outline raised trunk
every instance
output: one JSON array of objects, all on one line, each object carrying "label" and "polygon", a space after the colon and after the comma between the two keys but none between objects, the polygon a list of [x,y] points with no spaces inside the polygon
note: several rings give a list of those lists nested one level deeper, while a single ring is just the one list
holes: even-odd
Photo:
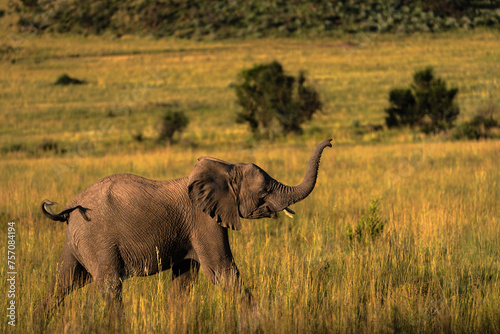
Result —
[{"label": "raised trunk", "polygon": [[320,159],[324,148],[328,147],[332,147],[331,143],[331,139],[327,139],[318,145],[311,156],[307,166],[307,169],[303,180],[299,185],[291,187],[278,182],[274,194],[276,194],[276,198],[273,202],[276,210],[282,210],[290,205],[291,205],[302,200],[312,192],[316,183]]}]

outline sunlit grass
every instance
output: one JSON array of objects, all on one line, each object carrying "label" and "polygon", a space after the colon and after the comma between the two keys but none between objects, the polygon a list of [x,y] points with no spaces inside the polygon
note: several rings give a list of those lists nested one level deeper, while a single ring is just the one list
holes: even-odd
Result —
[{"label": "sunlit grass", "polygon": [[[397,330],[411,332],[498,332],[500,300],[500,233],[498,227],[500,194],[498,166],[500,147],[498,142],[463,142],[389,145],[337,146],[324,151],[317,187],[312,194],[293,208],[297,213],[293,221],[282,215],[278,220],[244,220],[242,231],[230,233],[232,250],[246,285],[252,292],[258,305],[258,313],[250,312],[208,281],[202,272],[189,297],[181,302],[168,302],[170,272],[125,281],[124,289],[125,319],[120,330],[124,332],[249,332],[259,328],[266,332],[388,332]],[[203,150],[181,151],[173,148],[151,152],[100,157],[18,159],[2,160],[0,207],[3,222],[16,220],[18,247],[18,332],[24,332],[31,327],[31,313],[44,294],[56,269],[55,264],[64,243],[66,225],[43,218],[37,207],[43,198],[50,198],[64,205],[82,189],[104,176],[119,172],[130,172],[156,179],[169,179],[187,175]],[[283,144],[273,146],[235,151],[214,148],[213,155],[232,162],[254,162],[285,183],[296,184],[301,180],[307,160],[315,145]],[[102,330],[107,321],[106,307],[95,285],[91,284],[69,296],[50,324],[49,331],[89,333]],[[382,236],[367,244],[350,243],[346,235],[346,226],[355,224],[375,196],[381,199],[381,215],[389,221]],[[68,167],[55,172],[60,165]]]},{"label": "sunlit grass", "polygon": [[[230,137],[233,144],[245,146],[250,133],[244,125],[235,125],[235,113],[239,110],[231,83],[236,82],[238,72],[257,63],[279,60],[290,74],[305,70],[308,78],[320,92],[325,111],[306,126],[304,138],[318,139],[332,135],[337,142],[347,143],[409,140],[390,133],[375,133],[360,137],[353,133],[351,126],[356,121],[366,124],[382,124],[389,91],[393,87],[408,86],[414,72],[427,66],[434,66],[436,73],[459,90],[458,101],[461,107],[461,121],[469,118],[485,100],[499,102],[499,53],[494,51],[500,48],[498,32],[487,30],[453,34],[399,36],[362,34],[333,39],[274,39],[239,41],[198,42],[170,39],[153,39],[130,36],[114,39],[110,36],[96,37],[46,35],[39,37],[17,33],[4,33],[5,41],[15,47],[15,52],[8,53],[0,63],[0,147],[4,152],[19,151],[37,155],[44,140],[53,140],[68,152],[76,152],[81,141],[92,141],[93,153],[100,154],[108,150],[132,152],[151,148],[158,131],[156,126],[161,115],[169,108],[183,109],[191,119],[191,124],[184,135],[186,146],[197,145],[208,148],[214,144],[225,144]],[[52,84],[62,72],[87,81],[85,85],[60,87]],[[145,143],[136,143],[132,137],[139,132],[144,134]]]}]

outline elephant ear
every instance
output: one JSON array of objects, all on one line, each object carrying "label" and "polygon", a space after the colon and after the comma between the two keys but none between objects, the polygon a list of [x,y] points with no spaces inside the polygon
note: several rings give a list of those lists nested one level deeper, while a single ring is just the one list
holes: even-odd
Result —
[{"label": "elephant ear", "polygon": [[234,191],[232,184],[231,176],[234,165],[229,164],[221,160],[208,157],[201,157],[188,178],[188,191],[189,197],[194,206],[206,213],[216,220],[217,223],[223,227],[235,230],[241,230],[241,225],[239,217],[237,197]]}]

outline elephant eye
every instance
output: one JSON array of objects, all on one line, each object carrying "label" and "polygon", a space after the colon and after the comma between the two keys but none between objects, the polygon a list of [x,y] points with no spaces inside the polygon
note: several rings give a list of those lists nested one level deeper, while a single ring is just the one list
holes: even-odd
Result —
[{"label": "elephant eye", "polygon": [[[265,202],[265,200],[270,194],[267,190],[263,190],[259,192],[258,195],[259,200],[263,202],[261,203]],[[259,204],[261,204],[260,202]]]}]

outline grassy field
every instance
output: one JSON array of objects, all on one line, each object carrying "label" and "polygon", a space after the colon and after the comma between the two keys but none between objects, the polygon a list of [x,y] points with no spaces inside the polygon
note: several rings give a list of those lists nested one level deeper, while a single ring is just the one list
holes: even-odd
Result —
[{"label": "grassy field", "polygon": [[[407,134],[385,132],[358,136],[352,128],[352,124],[382,124],[390,88],[410,85],[414,71],[433,65],[437,75],[459,89],[458,101],[462,110],[460,121],[471,118],[481,103],[489,99],[500,104],[498,75],[500,71],[500,35],[495,30],[461,34],[397,36],[357,35],[340,40],[327,39],[317,40],[269,40],[202,42],[151,39],[126,36],[120,39],[110,37],[54,36],[6,35],[5,39],[13,48],[0,63],[0,151],[7,154],[37,156],[44,142],[54,143],[67,154],[101,154],[154,149],[159,119],[167,109],[184,110],[192,121],[184,136],[184,146],[211,149],[215,144],[226,146],[231,137],[229,148],[248,146],[249,131],[246,126],[234,124],[238,108],[231,84],[236,81],[238,72],[257,63],[278,60],[290,74],[305,70],[309,79],[317,88],[325,105],[324,112],[305,128],[305,134],[298,142],[312,138],[316,141],[331,135],[337,143],[409,141]],[[87,81],[86,85],[55,87],[54,82],[63,73]],[[140,132],[145,140],[138,142],[132,138]]]},{"label": "grassy field", "polygon": [[[127,320],[123,324],[123,332],[219,332],[252,331],[257,326],[266,332],[389,332],[403,330],[410,332],[500,332],[500,233],[498,229],[500,210],[499,142],[337,146],[325,152],[316,189],[306,200],[293,206],[297,214],[294,221],[282,216],[277,220],[244,221],[242,232],[230,233],[233,252],[246,284],[254,295],[259,306],[259,317],[247,313],[201,275],[188,300],[179,305],[167,305],[170,271],[148,278],[136,278],[125,281],[124,297]],[[86,186],[105,175],[125,171],[159,179],[167,179],[187,175],[200,152],[176,153],[165,152],[85,158],[71,173],[54,174],[52,165],[65,162],[62,158],[16,159],[2,162],[2,191],[0,200],[4,232],[7,219],[16,221],[18,252],[18,333],[31,327],[31,313],[50,283],[65,237],[65,225],[42,218],[38,206],[41,199],[48,197],[64,204]],[[254,161],[278,179],[291,184],[299,183],[312,146],[285,145],[280,147],[219,153],[218,157],[232,161]],[[69,296],[50,326],[50,331],[91,333],[99,330],[106,319],[105,306],[95,286],[91,285]],[[350,243],[346,235],[346,227],[355,225],[373,198],[381,198],[381,217],[388,222],[380,238],[364,243]],[[282,156],[283,149],[295,153]],[[7,269],[2,265],[2,280]],[[4,319],[0,327],[7,327]]]},{"label": "grassy field", "polygon": [[[48,288],[65,238],[65,225],[42,218],[38,205],[46,197],[63,205],[94,181],[113,173],[128,172],[155,179],[170,179],[187,175],[199,156],[210,155],[232,162],[254,162],[287,185],[299,183],[313,147],[325,138],[334,137],[334,148],[325,150],[316,189],[307,199],[295,205],[296,219],[244,221],[242,231],[230,234],[233,253],[247,287],[252,291],[258,305],[258,314],[248,312],[208,281],[202,272],[189,298],[176,305],[166,303],[171,272],[124,281],[125,319],[122,332],[281,332],[500,332],[500,198],[500,141],[449,142],[443,137],[424,138],[409,131],[356,134],[351,123],[382,123],[389,88],[409,84],[413,72],[430,64],[450,84],[460,88],[461,121],[470,117],[485,100],[492,99],[499,104],[500,44],[499,32],[479,31],[461,34],[398,36],[357,35],[337,40],[266,40],[203,42],[160,40],[126,36],[120,39],[109,37],[1,35],[15,50],[3,53],[0,63],[0,186],[0,212],[2,231],[7,231],[8,221],[16,221],[18,326],[9,327],[5,316],[0,322],[0,331],[32,332],[31,313]],[[247,127],[234,124],[235,98],[231,86],[240,70],[255,63],[277,59],[292,73],[304,69],[321,92],[326,111],[305,128],[305,135],[269,143],[250,143]],[[69,296],[49,326],[49,332],[90,333],[102,331],[107,309],[93,283]],[[192,121],[178,146],[164,147],[155,142],[158,118],[169,108],[184,110]],[[380,216],[388,222],[382,234],[373,240],[351,243],[346,234],[347,225],[354,228],[375,197],[381,200]],[[62,72],[87,81],[86,85],[61,87],[52,85]],[[8,270],[6,264],[0,267],[0,279],[5,282]],[[56,143],[58,149],[43,150],[42,143]],[[139,132],[146,137],[141,143],[132,138]],[[5,297],[8,286],[3,283],[0,291]],[[1,246],[4,255],[7,249],[6,241]]]}]

